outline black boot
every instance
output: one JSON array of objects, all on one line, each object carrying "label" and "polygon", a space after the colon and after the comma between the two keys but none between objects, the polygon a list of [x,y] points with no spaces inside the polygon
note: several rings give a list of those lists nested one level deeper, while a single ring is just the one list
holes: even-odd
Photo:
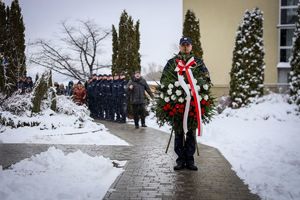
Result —
[{"label": "black boot", "polygon": [[189,164],[185,167],[190,170],[197,171],[198,169],[198,167],[193,164]]},{"label": "black boot", "polygon": [[142,127],[147,127],[145,123],[145,117],[142,116],[141,119]]},{"label": "black boot", "polygon": [[184,169],[185,167],[183,163],[177,163],[176,167],[175,165],[174,168],[175,171]]}]

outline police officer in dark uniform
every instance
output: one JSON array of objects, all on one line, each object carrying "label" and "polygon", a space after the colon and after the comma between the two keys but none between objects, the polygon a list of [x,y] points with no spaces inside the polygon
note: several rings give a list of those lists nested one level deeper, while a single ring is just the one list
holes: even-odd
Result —
[{"label": "police officer in dark uniform", "polygon": [[116,74],[113,76],[112,91],[112,114],[111,119],[114,121],[119,121],[120,119],[120,107],[118,105],[118,100],[119,96],[118,91],[119,93],[120,81],[119,76],[120,75]]},{"label": "police officer in dark uniform", "polygon": [[98,118],[102,120],[104,119],[104,112],[103,107],[104,103],[103,96],[103,82],[105,78],[106,80],[106,75],[104,79],[104,76],[100,74],[99,73],[97,80],[96,85],[95,83],[95,88],[94,92],[96,97],[96,113]]},{"label": "police officer in dark uniform", "polygon": [[103,81],[103,86],[102,84],[103,90],[103,106],[105,114],[104,120],[111,120],[111,105],[112,107],[111,99],[112,91],[111,93],[112,81],[112,76],[110,75],[105,76],[107,77],[106,80]]},{"label": "police officer in dark uniform", "polygon": [[91,78],[88,80],[86,88],[87,88],[87,100],[89,109],[91,113],[91,117],[95,118],[96,116],[97,118],[96,111],[96,95],[94,91],[96,86],[97,79],[97,75],[95,74],[93,74]]},{"label": "police officer in dark uniform", "polygon": [[105,120],[107,116],[107,108],[105,107],[107,107],[106,103],[107,105],[106,97],[107,99],[106,95],[106,91],[107,77],[108,77],[107,74],[103,74],[102,76],[102,80],[100,85],[101,97],[102,97],[101,99],[101,103],[100,103],[102,110],[103,119]]},{"label": "police officer in dark uniform", "polygon": [[128,102],[127,95],[127,86],[128,80],[125,79],[125,75],[126,74],[122,73],[120,75],[120,81],[118,91],[118,106],[119,110],[120,118],[119,122],[122,123],[126,123],[127,109],[127,100]]},{"label": "police officer in dark uniform", "polygon": [[114,119],[113,106],[114,108],[113,101],[112,92],[113,82],[113,78],[112,74],[109,74],[108,77],[108,82],[106,86],[107,97],[108,113],[108,119],[109,121],[113,121]]}]

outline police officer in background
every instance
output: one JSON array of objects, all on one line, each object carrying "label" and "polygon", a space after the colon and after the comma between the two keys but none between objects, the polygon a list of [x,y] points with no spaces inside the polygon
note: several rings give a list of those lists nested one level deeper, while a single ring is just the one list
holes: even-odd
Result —
[{"label": "police officer in background", "polygon": [[126,123],[127,109],[127,100],[128,102],[127,95],[127,85],[128,81],[125,79],[125,75],[126,74],[122,73],[120,74],[120,78],[118,90],[118,98],[117,105],[119,109],[120,118],[119,121],[121,123]]},{"label": "police officer in background", "polygon": [[104,105],[105,101],[104,100],[103,83],[106,81],[107,77],[108,76],[99,74],[98,77],[98,79],[96,83],[95,91],[96,99],[96,103],[97,117],[102,120],[104,119]]},{"label": "police officer in background", "polygon": [[108,108],[109,118],[108,116],[109,120],[109,121],[113,121],[114,119],[114,106],[113,102],[114,103],[112,94],[113,80],[113,75],[111,74],[109,74],[108,79],[108,83],[110,88],[109,92],[111,92],[107,94],[109,94],[108,97],[107,101],[109,102],[108,105],[109,105]]},{"label": "police officer in background", "polygon": [[118,100],[119,96],[118,91],[119,93],[120,81],[118,73],[113,76],[112,91],[112,114],[111,119],[114,121],[119,121],[120,119],[120,108],[118,104]]},{"label": "police officer in background", "polygon": [[88,80],[87,84],[86,88],[87,86],[87,96],[88,106],[91,112],[91,117],[95,118],[96,116],[97,118],[96,111],[97,111],[96,108],[96,93],[94,92],[95,90],[97,79],[97,75],[95,74],[93,74],[91,78]]},{"label": "police officer in background", "polygon": [[104,112],[105,114],[104,119],[107,120],[111,120],[111,109],[112,105],[111,100],[112,93],[111,89],[112,85],[112,75],[107,75],[106,78],[107,76],[106,80],[104,80],[102,85],[103,89],[103,101],[104,99],[103,106]]}]

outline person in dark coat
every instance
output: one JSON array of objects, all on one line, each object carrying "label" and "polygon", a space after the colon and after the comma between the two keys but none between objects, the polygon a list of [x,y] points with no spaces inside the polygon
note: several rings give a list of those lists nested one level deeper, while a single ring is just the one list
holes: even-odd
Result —
[{"label": "person in dark coat", "polygon": [[[174,170],[181,170],[185,168],[192,170],[198,170],[197,166],[195,166],[194,161],[194,155],[196,148],[196,143],[195,130],[189,128],[188,132],[186,134],[186,139],[184,136],[184,129],[177,129],[173,127],[175,133],[174,146],[174,150],[178,157],[176,160],[176,166],[174,166]],[[180,52],[171,59],[168,62],[164,68],[160,81],[161,84],[164,84],[169,81],[167,75],[172,75],[177,78],[177,73],[175,70],[177,66],[176,60],[181,60],[187,63],[191,59],[195,59],[194,70],[198,70],[202,72],[201,74],[205,74],[202,79],[207,79],[208,82],[210,82],[209,74],[208,70],[202,60],[202,59],[195,57],[192,52],[192,42],[191,38],[187,37],[182,37],[179,42],[179,46]],[[183,76],[187,77],[186,76],[185,71]],[[183,122],[178,121],[179,124]]]},{"label": "person in dark coat", "polygon": [[114,119],[113,106],[114,108],[113,101],[112,92],[113,80],[113,76],[110,74],[109,74],[107,79],[106,90],[105,88],[106,94],[106,99],[107,105],[106,103],[107,112],[108,114],[106,119],[110,121],[113,121]]},{"label": "person in dark coat", "polygon": [[97,117],[102,120],[104,119],[104,95],[103,91],[104,87],[103,88],[105,80],[106,82],[107,77],[108,76],[104,75],[99,74],[96,82],[95,85],[94,89],[96,105],[96,109]]},{"label": "person in dark coat", "polygon": [[26,93],[30,93],[32,91],[33,87],[33,82],[31,77],[29,76],[25,78],[27,79],[26,80],[24,84],[24,88]]},{"label": "person in dark coat", "polygon": [[58,87],[57,92],[56,94],[59,95],[65,95],[66,92],[64,84],[61,83]]},{"label": "person in dark coat", "polygon": [[127,85],[128,81],[125,79],[125,75],[126,74],[122,73],[120,75],[120,83],[118,89],[118,100],[117,102],[119,110],[120,117],[119,121],[120,123],[124,123],[126,122],[127,110]]},{"label": "person in dark coat", "polygon": [[145,91],[149,94],[151,98],[154,98],[149,86],[146,81],[142,77],[140,73],[140,71],[136,71],[133,78],[129,81],[127,85],[129,98],[130,102],[132,105],[135,127],[137,130],[139,127],[139,119],[141,119],[142,128],[143,127],[147,127],[145,123],[145,116],[146,112],[145,107]]},{"label": "person in dark coat", "polygon": [[73,81],[69,81],[68,86],[66,88],[66,95],[68,96],[72,96],[73,94],[73,88],[74,84]]},{"label": "person in dark coat", "polygon": [[105,75],[105,79],[102,84],[103,96],[103,107],[105,115],[104,118],[106,120],[111,120],[112,116],[111,118],[112,113],[111,110],[112,105],[111,100],[112,93],[111,89],[112,85],[112,77],[111,75],[107,75],[106,77]]},{"label": "person in dark coat", "polygon": [[21,76],[18,81],[17,84],[18,93],[20,94],[24,94],[25,93],[26,83],[26,77],[25,76]]},{"label": "person in dark coat", "polygon": [[87,92],[87,101],[89,109],[91,113],[91,117],[95,118],[97,116],[96,111],[96,93],[94,91],[97,80],[97,75],[95,74],[93,74],[91,78],[88,80],[86,88]]},{"label": "person in dark coat", "polygon": [[112,90],[112,120],[115,121],[119,121],[120,119],[120,108],[118,104],[119,95],[120,79],[119,75],[117,74],[116,73],[113,77]]}]

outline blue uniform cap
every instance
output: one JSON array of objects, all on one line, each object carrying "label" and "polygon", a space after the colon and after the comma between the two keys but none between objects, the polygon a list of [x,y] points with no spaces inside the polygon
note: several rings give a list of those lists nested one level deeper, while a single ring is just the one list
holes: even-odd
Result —
[{"label": "blue uniform cap", "polygon": [[180,40],[179,44],[181,45],[186,44],[190,44],[191,46],[192,42],[191,38],[187,37],[182,37]]}]

